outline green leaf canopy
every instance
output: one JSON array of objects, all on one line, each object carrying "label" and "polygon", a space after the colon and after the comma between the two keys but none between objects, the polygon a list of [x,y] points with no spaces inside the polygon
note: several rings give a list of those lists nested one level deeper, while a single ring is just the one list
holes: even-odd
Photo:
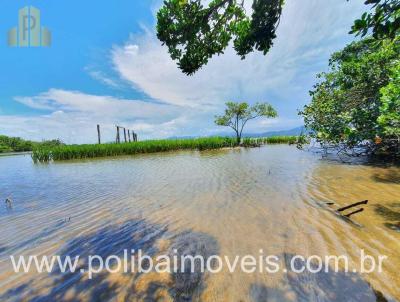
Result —
[{"label": "green leaf canopy", "polygon": [[207,5],[203,5],[201,0],[166,0],[157,15],[157,36],[161,42],[167,46],[172,59],[177,61],[180,69],[186,74],[191,75],[201,68],[215,54],[222,54],[231,40],[237,53],[243,59],[252,51],[257,50],[266,54],[272,46],[273,40],[276,36],[275,32],[280,20],[284,0],[254,0],[252,6],[253,11],[251,15],[246,14],[243,0],[213,0]]}]

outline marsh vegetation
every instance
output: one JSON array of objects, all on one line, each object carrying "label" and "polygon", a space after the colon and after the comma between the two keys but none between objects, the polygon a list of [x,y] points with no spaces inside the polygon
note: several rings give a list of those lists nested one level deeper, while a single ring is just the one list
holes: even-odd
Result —
[{"label": "marsh vegetation", "polygon": [[[208,150],[239,146],[236,138],[228,137],[210,137],[208,138],[180,139],[152,140],[118,144],[113,143],[107,144],[66,145],[54,147],[39,147],[34,150],[32,156],[34,162],[44,162],[64,160],[79,159],[114,156],[127,155],[173,151],[180,150]],[[296,143],[297,136],[276,136],[278,137],[260,138],[245,138],[240,146],[248,147],[257,146],[263,144],[290,143]]]}]

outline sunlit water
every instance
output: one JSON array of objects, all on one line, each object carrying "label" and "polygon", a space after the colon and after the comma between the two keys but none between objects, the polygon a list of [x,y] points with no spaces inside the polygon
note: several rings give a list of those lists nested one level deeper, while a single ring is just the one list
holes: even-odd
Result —
[{"label": "sunlit water", "polygon": [[[300,301],[400,301],[400,252],[400,168],[365,165],[348,165],[323,160],[317,155],[287,146],[269,146],[264,148],[193,152],[183,152],[34,165],[29,156],[0,157],[0,301]],[[219,255],[223,256],[248,255],[278,255],[284,268],[293,255],[349,255],[351,270],[359,267],[360,249],[373,256],[387,255],[388,259],[383,266],[383,272],[367,274],[335,272],[313,274],[305,272],[300,274],[279,272],[275,274],[259,273],[229,272],[225,266],[221,273],[167,274],[102,273],[89,280],[86,274],[61,272],[18,274],[13,272],[9,255],[120,255],[124,249],[141,249],[150,255],[167,254],[176,248],[180,254]],[[354,224],[338,217],[332,210],[336,207],[365,199],[369,200],[364,212],[353,216]],[[10,195],[13,201],[11,209],[3,201]],[[336,202],[334,206],[323,205],[329,201]]]}]

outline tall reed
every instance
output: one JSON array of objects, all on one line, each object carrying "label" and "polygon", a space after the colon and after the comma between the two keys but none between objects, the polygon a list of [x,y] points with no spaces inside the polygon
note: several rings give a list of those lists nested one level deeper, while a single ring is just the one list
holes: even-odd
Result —
[{"label": "tall reed", "polygon": [[210,138],[182,139],[158,140],[151,140],[136,142],[116,144],[114,143],[107,144],[77,145],[69,145],[50,148],[38,148],[33,150],[32,157],[35,162],[45,162],[52,161],[91,158],[124,155],[131,155],[143,153],[149,153],[191,149],[192,150],[198,150],[215,149],[227,147],[231,147],[235,145],[235,139],[226,137],[212,137]]},{"label": "tall reed", "polygon": [[[233,147],[237,145],[235,138],[229,137],[211,137],[207,138],[183,139],[151,140],[119,144],[111,143],[107,144],[65,145],[47,148],[47,147],[34,148],[32,158],[34,162],[43,162],[89,158],[139,154],[180,150],[197,150],[216,149],[228,147]],[[242,145],[246,147],[268,143],[289,143],[296,141],[296,137],[273,137],[269,138],[244,139]]]},{"label": "tall reed", "polygon": [[250,138],[244,138],[243,141],[243,145],[248,147],[255,146],[260,146],[266,144],[296,144],[298,139],[298,136],[272,136],[274,137],[270,137]]}]

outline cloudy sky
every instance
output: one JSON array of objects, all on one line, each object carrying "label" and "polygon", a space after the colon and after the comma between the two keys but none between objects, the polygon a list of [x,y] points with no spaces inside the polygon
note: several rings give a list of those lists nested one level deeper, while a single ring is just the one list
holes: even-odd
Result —
[{"label": "cloudy sky", "polygon": [[[207,66],[191,77],[184,76],[169,57],[165,47],[161,46],[155,35],[155,15],[162,2],[148,0],[88,1],[68,0],[47,1],[43,0],[3,0],[0,4],[0,32],[5,36],[0,46],[0,134],[37,140],[59,138],[68,143],[91,143],[96,141],[96,125],[100,123],[104,141],[112,141],[115,137],[114,125],[118,124],[135,130],[141,139],[177,136],[206,136],[220,133],[228,130],[213,125],[214,115],[223,112],[224,103],[229,100],[254,102],[261,101],[269,102],[278,110],[279,118],[272,120],[256,120],[249,125],[247,132],[260,132],[289,129],[303,125],[296,112],[309,101],[308,92],[314,83],[316,73],[326,70],[329,56],[332,52],[340,49],[354,38],[347,33],[354,19],[367,9],[362,0],[287,0],[273,49],[266,56],[254,52],[243,61],[229,48],[224,55],[214,57]],[[41,9],[41,24],[50,29],[53,37],[52,46],[48,48],[11,48],[6,45],[7,31],[18,24],[18,9],[29,4]]]}]

